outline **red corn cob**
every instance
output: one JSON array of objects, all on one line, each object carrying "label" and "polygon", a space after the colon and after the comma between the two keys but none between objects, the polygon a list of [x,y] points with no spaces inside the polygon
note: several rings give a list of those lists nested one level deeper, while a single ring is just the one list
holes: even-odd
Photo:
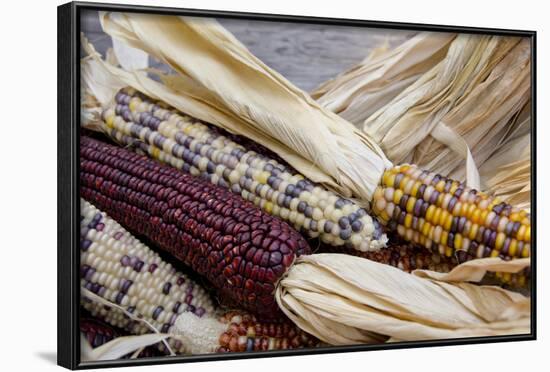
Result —
[{"label": "red corn cob", "polygon": [[278,307],[273,297],[274,285],[298,255],[310,253],[310,249],[303,237],[284,222],[263,212],[250,203],[227,190],[181,172],[138,154],[82,136],[80,153],[81,159],[81,196],[103,210],[133,233],[143,235],[211,281],[219,291],[222,298],[266,317],[272,317],[278,315]]},{"label": "red corn cob", "polygon": [[218,352],[243,352],[292,349],[306,347],[316,347],[320,342],[314,337],[304,332],[286,319],[281,319],[270,322],[260,322],[251,314],[235,311],[229,311],[221,316],[220,321],[228,325],[227,331],[220,335]]}]

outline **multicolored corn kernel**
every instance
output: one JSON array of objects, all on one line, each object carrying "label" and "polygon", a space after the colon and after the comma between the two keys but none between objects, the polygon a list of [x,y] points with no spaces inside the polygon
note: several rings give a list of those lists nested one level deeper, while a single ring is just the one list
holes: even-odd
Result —
[{"label": "multicolored corn kernel", "polygon": [[[273,158],[270,152],[266,156],[243,146],[205,124],[169,108],[161,102],[154,102],[130,88],[124,88],[117,94],[115,106],[104,111],[104,132],[116,141],[180,170],[205,179],[214,184],[228,189],[256,205],[269,214],[283,219],[300,231],[305,231],[309,237],[320,237],[323,242],[340,247],[352,248],[363,252],[377,250],[384,247],[387,239],[380,224],[368,214],[365,208],[326,189],[313,183],[291,168]],[[260,150],[261,146],[252,146],[255,150]]]},{"label": "multicolored corn kernel", "polygon": [[[133,233],[145,236],[160,248],[165,250],[208,279],[218,290],[221,296],[229,302],[267,317],[278,315],[279,311],[273,295],[276,282],[290,266],[298,255],[311,253],[306,239],[284,222],[263,212],[252,204],[227,190],[125,149],[82,137],[80,150],[81,168],[81,195],[114,218]],[[156,307],[149,309],[153,317],[162,316],[169,307],[163,306],[158,315]],[[146,270],[137,260],[128,264],[139,271]],[[158,287],[162,293],[165,287]]]},{"label": "multicolored corn kernel", "polygon": [[383,175],[382,183],[375,192],[373,204],[373,211],[383,223],[407,241],[419,244],[433,250],[446,257],[457,256],[459,263],[472,258],[491,257],[500,257],[507,259],[530,256],[531,242],[531,227],[530,216],[526,211],[518,209],[476,190],[470,188],[459,182],[420,169],[413,165],[401,165],[388,170]]},{"label": "multicolored corn kernel", "polygon": [[220,335],[218,352],[245,352],[294,349],[318,346],[319,342],[316,338],[304,332],[287,319],[282,319],[271,322],[259,322],[256,317],[250,314],[237,311],[229,311],[219,318],[221,322],[228,325],[227,331]]},{"label": "multicolored corn kernel", "polygon": [[[192,312],[199,317],[213,312],[214,308],[208,294],[185,275],[176,271],[171,265],[163,261],[159,255],[140,242],[124,229],[115,221],[86,201],[81,199],[80,270],[81,286],[108,301],[124,308],[127,312],[145,319],[156,329],[164,333],[170,333],[178,316],[185,311]],[[151,329],[143,322],[132,320],[118,308],[102,305],[98,305],[83,296],[82,306],[96,316],[117,327],[128,330],[132,334],[150,333]]]}]

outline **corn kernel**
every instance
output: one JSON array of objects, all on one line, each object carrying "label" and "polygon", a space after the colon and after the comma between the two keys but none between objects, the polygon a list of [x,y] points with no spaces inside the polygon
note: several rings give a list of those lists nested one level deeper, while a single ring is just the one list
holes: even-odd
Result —
[{"label": "corn kernel", "polygon": [[403,195],[403,191],[399,189],[395,189],[394,192],[393,196],[393,200],[394,204],[398,205],[399,204],[401,199]]},{"label": "corn kernel", "polygon": [[506,238],[506,236],[504,233],[500,232],[497,235],[495,242],[495,249],[499,251],[501,250]]}]

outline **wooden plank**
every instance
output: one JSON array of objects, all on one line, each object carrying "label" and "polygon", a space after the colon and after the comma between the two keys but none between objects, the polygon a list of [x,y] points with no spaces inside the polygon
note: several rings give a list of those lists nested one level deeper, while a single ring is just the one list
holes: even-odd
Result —
[{"label": "wooden plank", "polygon": [[[415,33],[411,31],[376,29],[360,27],[318,25],[231,19],[218,19],[220,23],[232,33],[256,56],[269,66],[284,76],[297,86],[307,91],[312,90],[320,84],[344,71],[365,58],[372,49],[387,41],[393,46],[411,37]],[[81,29],[100,53],[104,54],[112,44],[110,37],[102,32],[97,13],[93,11],[82,12]],[[152,67],[159,67],[165,70],[158,61],[151,61]]]}]

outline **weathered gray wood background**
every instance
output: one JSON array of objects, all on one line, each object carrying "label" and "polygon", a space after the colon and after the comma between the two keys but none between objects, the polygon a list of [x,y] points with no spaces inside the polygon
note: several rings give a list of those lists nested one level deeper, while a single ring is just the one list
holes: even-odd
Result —
[{"label": "weathered gray wood background", "polygon": [[[334,26],[245,20],[225,19],[221,18],[217,20],[231,32],[259,58],[265,63],[280,73],[300,88],[309,92],[323,82],[337,75],[365,58],[372,49],[387,41],[393,46],[412,36],[413,32],[409,31],[378,29],[360,27]],[[97,12],[84,11],[81,17],[81,29],[100,53],[104,54],[107,49],[112,46],[110,37],[102,32]]]}]

